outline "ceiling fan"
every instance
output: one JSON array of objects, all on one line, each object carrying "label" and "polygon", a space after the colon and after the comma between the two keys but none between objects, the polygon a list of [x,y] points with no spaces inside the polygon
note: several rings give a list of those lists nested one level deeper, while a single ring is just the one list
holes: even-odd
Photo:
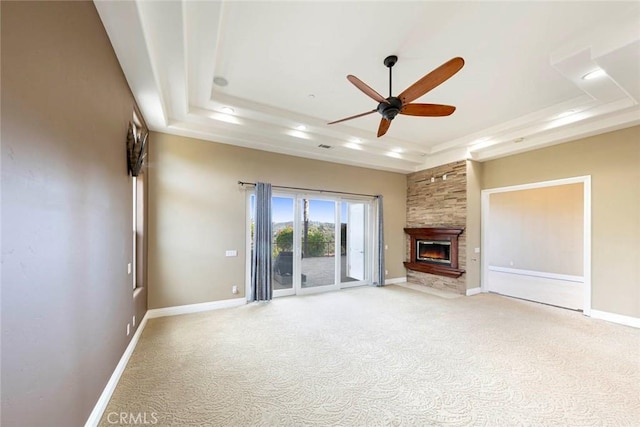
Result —
[{"label": "ceiling fan", "polygon": [[396,97],[392,96],[392,68],[398,60],[396,55],[386,57],[383,64],[389,68],[389,97],[385,98],[355,76],[348,74],[347,79],[360,90],[371,98],[380,103],[376,109],[363,113],[328,123],[333,124],[342,122],[364,116],[378,111],[382,116],[377,135],[379,137],[383,136],[389,128],[392,121],[397,114],[416,116],[438,117],[451,115],[457,107],[447,105],[412,103],[411,102],[427,93],[450,78],[464,66],[464,60],[460,57],[456,57],[446,62],[423,77],[405,90]]}]

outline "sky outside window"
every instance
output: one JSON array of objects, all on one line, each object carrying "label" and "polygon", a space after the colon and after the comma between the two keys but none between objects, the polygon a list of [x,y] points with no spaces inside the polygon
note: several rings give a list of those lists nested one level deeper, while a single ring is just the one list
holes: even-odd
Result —
[{"label": "sky outside window", "polygon": [[[335,222],[335,202],[331,201],[310,199],[309,206],[309,220],[314,222],[331,223]],[[277,223],[290,222],[293,218],[293,206],[294,198],[272,196],[272,222]],[[342,222],[346,222],[347,214],[347,204],[342,202],[341,211]],[[255,196],[252,195],[250,199],[251,218],[254,219],[255,203]]]}]

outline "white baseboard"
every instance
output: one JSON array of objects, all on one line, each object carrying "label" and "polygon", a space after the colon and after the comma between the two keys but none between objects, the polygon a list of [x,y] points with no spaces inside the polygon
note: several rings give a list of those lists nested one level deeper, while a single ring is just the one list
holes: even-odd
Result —
[{"label": "white baseboard", "polygon": [[245,298],[238,298],[226,300],[162,308],[148,310],[145,314],[139,326],[122,356],[113,373],[99,398],[84,427],[96,427],[100,421],[107,406],[133,352],[146,325],[148,319],[169,316],[207,311],[239,306],[246,304],[247,302]]},{"label": "white baseboard", "polygon": [[466,292],[466,296],[472,296],[478,294],[479,294],[482,292],[481,287],[474,287],[476,288],[467,289]]},{"label": "white baseboard", "polygon": [[406,276],[404,277],[393,278],[389,279],[385,279],[385,284],[393,284],[402,283],[406,282]]},{"label": "white baseboard", "polygon": [[206,311],[235,307],[247,304],[246,298],[236,298],[234,299],[222,300],[203,303],[192,304],[154,309],[148,310],[146,315],[149,319],[154,318],[201,312]]},{"label": "white baseboard", "polygon": [[633,317],[629,316],[606,312],[592,309],[590,315],[592,318],[599,319],[611,322],[633,327],[640,328],[640,318]]},{"label": "white baseboard", "polygon": [[147,323],[148,316],[145,314],[134,335],[129,343],[108,382],[98,400],[85,424],[85,427],[96,427],[100,421],[107,406],[132,354]]}]

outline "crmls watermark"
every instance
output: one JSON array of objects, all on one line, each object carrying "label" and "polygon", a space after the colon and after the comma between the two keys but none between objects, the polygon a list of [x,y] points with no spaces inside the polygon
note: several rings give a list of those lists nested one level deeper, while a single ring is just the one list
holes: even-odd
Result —
[{"label": "crmls watermark", "polygon": [[109,424],[128,425],[154,425],[158,423],[157,413],[153,412],[136,412],[138,413],[130,412],[111,412],[107,414],[107,421]]}]

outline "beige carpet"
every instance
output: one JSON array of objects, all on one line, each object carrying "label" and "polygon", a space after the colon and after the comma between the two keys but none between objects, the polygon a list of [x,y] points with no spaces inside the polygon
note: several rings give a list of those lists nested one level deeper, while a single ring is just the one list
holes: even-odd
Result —
[{"label": "beige carpet", "polygon": [[189,426],[629,426],[640,426],[640,330],[586,318],[579,313],[493,295],[448,299],[396,286],[381,288],[366,287],[310,296],[281,298],[274,301],[218,311],[150,320],[104,415],[101,426],[119,425],[107,422],[108,413],[143,414],[156,425]]}]

